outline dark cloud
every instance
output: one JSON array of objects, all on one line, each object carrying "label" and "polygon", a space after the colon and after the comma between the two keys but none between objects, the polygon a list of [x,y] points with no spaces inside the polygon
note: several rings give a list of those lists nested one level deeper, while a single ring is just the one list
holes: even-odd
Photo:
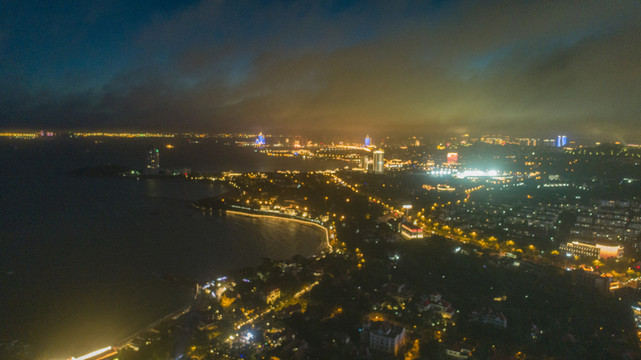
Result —
[{"label": "dark cloud", "polygon": [[152,128],[184,130],[191,129],[211,131],[257,129],[268,131],[396,132],[431,134],[454,132],[495,132],[537,136],[565,132],[579,136],[641,137],[638,124],[641,119],[641,6],[635,1],[604,2],[588,1],[544,2],[518,1],[435,3],[390,2],[376,5],[356,3],[322,6],[316,3],[203,1],[168,13],[154,13],[137,30],[127,33],[128,48],[119,49],[128,60],[107,83],[59,92],[39,89],[37,82],[22,86],[19,91],[7,85],[0,101],[0,121],[9,126]]}]

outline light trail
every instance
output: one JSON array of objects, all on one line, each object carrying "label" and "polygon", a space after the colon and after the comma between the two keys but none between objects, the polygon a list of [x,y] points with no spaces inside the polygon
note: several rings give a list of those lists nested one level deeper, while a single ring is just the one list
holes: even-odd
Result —
[{"label": "light trail", "polygon": [[[263,312],[255,315],[253,317],[241,322],[235,324],[234,326],[236,330],[240,330],[244,326],[250,324],[277,309],[273,308],[269,308]],[[315,282],[310,284],[302,289],[291,298],[296,299],[308,292],[320,283],[319,281],[315,281]],[[283,305],[280,306],[279,309],[281,309]],[[229,339],[225,340],[228,341]]]},{"label": "light trail", "polygon": [[116,351],[110,346],[95,351],[82,356],[78,358],[73,357],[70,359],[75,360],[84,360],[92,358],[106,353],[110,351],[112,352],[108,354],[104,357],[116,354]]}]

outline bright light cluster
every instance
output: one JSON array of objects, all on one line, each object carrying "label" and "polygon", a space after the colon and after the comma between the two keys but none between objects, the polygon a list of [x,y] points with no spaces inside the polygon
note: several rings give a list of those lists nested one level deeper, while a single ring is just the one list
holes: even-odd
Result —
[{"label": "bright light cluster", "polygon": [[458,172],[453,176],[462,179],[469,177],[494,177],[499,175],[498,171],[494,170],[485,171],[477,170],[464,170],[466,171]]}]

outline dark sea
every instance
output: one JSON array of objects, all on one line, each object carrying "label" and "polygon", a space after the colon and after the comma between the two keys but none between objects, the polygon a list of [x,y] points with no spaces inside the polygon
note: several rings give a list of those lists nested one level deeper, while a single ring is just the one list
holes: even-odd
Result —
[{"label": "dark sea", "polygon": [[222,218],[204,215],[190,206],[193,200],[218,194],[223,190],[219,186],[176,179],[148,179],[75,177],[68,174],[70,170],[90,166],[113,164],[139,169],[144,166],[146,148],[151,145],[159,146],[161,168],[189,168],[200,171],[257,171],[334,169],[346,165],[340,162],[267,157],[253,150],[210,140],[197,143],[174,139],[132,139],[128,140],[62,139],[16,140],[2,139],[0,147],[0,342],[19,340],[33,346],[35,352],[45,359],[64,359],[69,356],[77,356],[114,343],[161,317],[188,304],[194,290],[162,279],[167,274],[203,282],[216,278],[231,270],[256,264],[264,257],[285,259],[297,254],[310,256],[319,250],[324,235],[313,227],[276,220],[266,220],[233,216]]}]

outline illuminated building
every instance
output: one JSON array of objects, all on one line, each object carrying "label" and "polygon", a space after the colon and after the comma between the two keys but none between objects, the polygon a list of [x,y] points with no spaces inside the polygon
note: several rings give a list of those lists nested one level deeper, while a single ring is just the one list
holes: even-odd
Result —
[{"label": "illuminated building", "polygon": [[548,147],[554,147],[556,143],[555,139],[544,139],[543,142],[543,146]]},{"label": "illuminated building", "polygon": [[627,242],[635,242],[641,234],[641,216],[630,216],[629,212],[630,202],[619,202],[601,201],[600,206],[580,206],[578,210],[577,219],[570,233],[570,240],[581,242],[584,238],[594,242],[604,243]]},{"label": "illuminated building", "polygon": [[466,349],[466,345],[460,344],[455,344],[455,345],[446,349],[445,352],[448,357],[456,359],[467,359],[471,357],[472,355],[472,350]]},{"label": "illuminated building", "polygon": [[265,144],[265,136],[260,132],[255,142],[255,145],[260,146],[266,145]]},{"label": "illuminated building", "polygon": [[619,246],[610,246],[598,244],[594,244],[581,243],[577,241],[574,241],[559,245],[559,249],[569,255],[593,257],[605,259],[610,258],[621,258],[623,255],[623,247]]},{"label": "illuminated building", "polygon": [[146,168],[147,172],[152,173],[157,173],[160,167],[159,164],[159,149],[156,147],[150,147],[147,151],[147,156],[146,161],[147,159]]},{"label": "illuminated building", "polygon": [[404,223],[400,225],[400,229],[402,237],[409,240],[410,239],[422,239],[423,237],[423,230],[421,227],[415,226],[409,223]]},{"label": "illuminated building", "polygon": [[520,146],[537,146],[537,139],[529,138],[517,138],[516,140],[518,141]]},{"label": "illuminated building", "polygon": [[558,147],[563,147],[567,145],[567,136],[563,135],[559,135],[557,136],[556,145]]},{"label": "illuminated building", "polygon": [[441,294],[435,293],[436,294],[431,294],[429,299],[419,303],[418,308],[419,312],[425,312],[423,311],[433,310],[441,315],[445,319],[451,319],[456,311],[449,302],[443,300]]},{"label": "illuminated building", "polygon": [[371,162],[370,163],[369,155],[367,154],[363,154],[361,158],[361,168],[366,169],[364,170],[369,171],[370,167],[371,166],[369,166]]},{"label": "illuminated building", "polygon": [[390,169],[401,169],[406,166],[410,166],[412,164],[411,161],[405,161],[398,159],[392,159],[387,162],[387,168]]},{"label": "illuminated building", "polygon": [[406,333],[404,328],[386,321],[376,321],[363,324],[360,330],[361,334],[361,344],[367,344],[370,349],[397,355],[399,352],[405,340],[405,335]]},{"label": "illuminated building", "polygon": [[458,153],[451,152],[453,153],[447,153],[447,163],[450,164],[454,164],[458,163],[459,158]]},{"label": "illuminated building", "polygon": [[368,134],[365,138],[364,145],[366,146],[370,146],[371,144],[371,139]]},{"label": "illuminated building", "polygon": [[378,149],[373,152],[374,169],[374,173],[378,174],[382,174],[384,171],[384,152],[382,149]]}]

